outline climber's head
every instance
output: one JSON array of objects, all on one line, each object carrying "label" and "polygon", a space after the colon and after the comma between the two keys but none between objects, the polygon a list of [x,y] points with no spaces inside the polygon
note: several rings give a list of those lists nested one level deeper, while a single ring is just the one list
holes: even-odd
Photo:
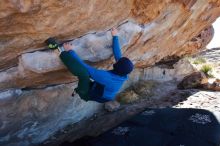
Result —
[{"label": "climber's head", "polygon": [[127,57],[123,57],[121,58],[114,64],[113,65],[113,71],[117,74],[121,76],[124,76],[128,74],[133,70],[134,66],[130,59],[126,58]]}]

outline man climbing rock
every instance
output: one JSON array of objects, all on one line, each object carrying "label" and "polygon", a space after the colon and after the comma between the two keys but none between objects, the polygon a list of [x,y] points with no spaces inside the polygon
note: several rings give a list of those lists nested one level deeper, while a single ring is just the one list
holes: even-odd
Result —
[{"label": "man climbing rock", "polygon": [[51,38],[50,38],[45,42],[47,43],[49,48],[54,49],[58,49],[60,53],[60,58],[65,65],[73,75],[78,77],[79,83],[78,81],[78,86],[75,90],[75,92],[79,94],[80,97],[86,101],[91,100],[96,101],[102,103],[114,100],[116,95],[119,91],[124,82],[128,79],[128,75],[133,69],[133,65],[131,61],[127,58],[126,57],[122,57],[117,30],[114,27],[111,31],[111,33],[113,37],[113,52],[116,62],[113,66],[113,70],[103,70],[97,69],[87,64],[80,59],[73,49],[73,46],[69,43],[64,43],[63,45],[59,46],[59,45],[55,39]]}]

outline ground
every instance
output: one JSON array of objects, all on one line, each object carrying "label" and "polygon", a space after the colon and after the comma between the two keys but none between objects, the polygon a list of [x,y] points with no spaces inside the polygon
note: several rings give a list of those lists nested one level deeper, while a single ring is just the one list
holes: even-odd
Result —
[{"label": "ground", "polygon": [[203,65],[207,65],[211,66],[213,70],[212,72],[213,76],[219,79],[220,79],[220,48],[214,48],[212,49],[207,49],[196,55],[192,58],[190,59],[192,63],[196,68],[200,69]]}]

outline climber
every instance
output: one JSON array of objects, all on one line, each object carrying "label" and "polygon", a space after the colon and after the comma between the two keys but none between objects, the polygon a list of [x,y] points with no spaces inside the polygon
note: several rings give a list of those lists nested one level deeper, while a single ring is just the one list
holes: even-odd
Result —
[{"label": "climber", "polygon": [[122,57],[119,42],[118,33],[117,31],[114,27],[111,31],[111,32],[113,39],[113,53],[116,61],[117,62],[113,64],[113,70],[103,70],[97,69],[87,64],[80,59],[73,49],[73,45],[67,42],[59,46],[58,42],[54,39],[52,37],[45,41],[50,49],[58,49],[60,53],[60,58],[65,65],[73,75],[77,76],[79,81],[78,86],[74,91],[79,94],[80,97],[86,101],[91,100],[96,101],[102,103],[114,100],[116,95],[119,91],[124,82],[128,79],[128,75],[133,69],[133,65],[131,61],[127,58],[126,57]]}]

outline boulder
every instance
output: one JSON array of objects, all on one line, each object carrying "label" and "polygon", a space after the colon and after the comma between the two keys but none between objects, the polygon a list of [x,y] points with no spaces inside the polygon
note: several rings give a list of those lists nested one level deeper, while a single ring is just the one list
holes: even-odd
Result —
[{"label": "boulder", "polygon": [[[112,50],[112,38],[110,32],[111,27],[116,27],[119,31],[120,41],[123,55],[130,58],[135,65],[136,69],[130,81],[125,84],[123,88],[136,82],[140,79],[149,77],[161,77],[157,79],[166,80],[166,76],[171,80],[184,74],[189,73],[187,69],[176,74],[174,70],[167,71],[165,77],[162,68],[157,75],[157,68],[151,72],[147,72],[145,68],[150,67],[161,60],[170,56],[177,56],[181,57],[186,54],[190,54],[198,52],[206,45],[213,35],[211,25],[220,14],[220,0],[125,0],[121,1],[107,0],[44,0],[0,0],[0,97],[1,103],[0,112],[1,116],[0,125],[0,145],[4,145],[8,146],[19,145],[25,146],[30,145],[36,145],[50,138],[58,131],[63,129],[69,125],[73,125],[71,129],[77,128],[83,131],[79,136],[74,133],[78,137],[85,135],[95,127],[99,125],[90,121],[86,121],[94,127],[88,127],[83,130],[79,128],[83,125],[80,121],[89,117],[98,112],[103,113],[102,105],[92,102],[84,102],[78,97],[71,97],[71,93],[77,84],[77,80],[65,67],[59,59],[59,56],[50,50],[45,46],[44,41],[49,37],[55,37],[61,41],[69,41],[75,46],[74,49],[84,61],[95,67],[102,69],[111,69],[114,62]],[[143,103],[131,107],[130,114],[125,108],[117,122],[122,121],[128,117],[127,113],[131,116],[145,108],[147,105]],[[114,126],[115,121],[112,117],[104,120],[110,123],[106,123],[109,127]],[[95,133],[102,133],[106,127],[96,129]],[[181,68],[185,68],[184,64]]]},{"label": "boulder", "polygon": [[208,83],[203,85],[203,88],[209,90],[216,91],[220,91],[220,80],[218,79],[217,79],[212,83]]},{"label": "boulder", "polygon": [[202,88],[204,84],[207,84],[208,83],[208,79],[204,73],[202,72],[195,72],[185,77],[184,78],[178,85],[178,88],[181,89],[187,89],[198,88]]}]

